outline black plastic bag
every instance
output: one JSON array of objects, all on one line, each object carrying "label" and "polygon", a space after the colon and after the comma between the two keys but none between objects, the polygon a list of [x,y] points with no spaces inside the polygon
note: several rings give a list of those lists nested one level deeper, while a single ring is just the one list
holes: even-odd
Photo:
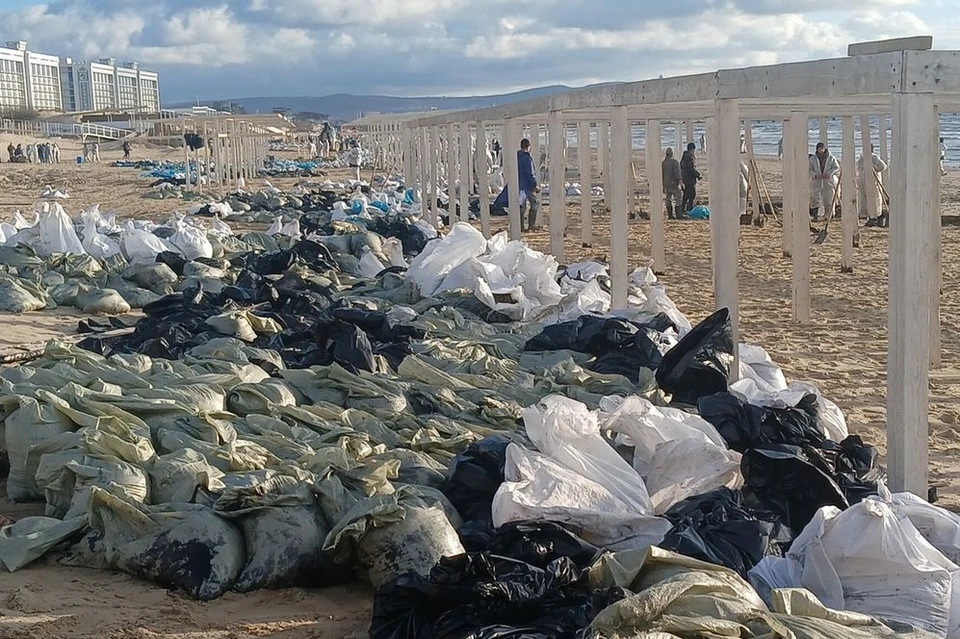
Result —
[{"label": "black plastic bag", "polygon": [[584,569],[590,567],[603,551],[599,548],[581,539],[558,523],[545,521],[520,521],[505,524],[495,531],[482,549],[496,555],[515,559],[542,568],[561,557],[566,557],[579,567]]},{"label": "black plastic bag", "polygon": [[673,402],[696,406],[698,398],[727,390],[730,369],[734,361],[734,348],[729,310],[725,308],[717,311],[698,325],[663,356],[661,365],[656,372],[656,380],[660,388],[673,395]]},{"label": "black plastic bag", "polygon": [[450,465],[442,491],[458,511],[465,523],[474,520],[490,522],[492,518],[491,508],[494,495],[504,480],[504,470],[506,449],[513,439],[505,435],[495,435],[470,445],[465,451],[454,458]]},{"label": "black plastic bag", "polygon": [[700,415],[714,426],[730,448],[741,453],[751,448],[762,447],[771,444],[809,445],[820,446],[825,438],[818,422],[815,394],[806,395],[795,408],[778,408],[754,406],[727,392],[723,392],[699,398],[698,409]]},{"label": "black plastic bag", "polygon": [[658,546],[697,559],[730,568],[745,578],[748,571],[767,555],[782,556],[783,546],[791,541],[790,531],[783,528],[773,513],[750,511],[743,506],[741,492],[722,488],[702,495],[691,497],[674,505],[664,516],[674,525]]},{"label": "black plastic bag", "polygon": [[850,506],[842,490],[826,471],[813,464],[801,448],[794,446],[781,445],[746,451],[742,457],[741,468],[745,483],[743,490],[747,507],[770,511],[796,535],[810,522],[818,509],[824,506],[835,506],[843,511]]},{"label": "black plastic bag", "polygon": [[567,558],[561,557],[541,568],[516,560],[485,553],[471,553],[441,559],[427,579],[410,574],[400,576],[378,590],[374,602],[373,618],[369,635],[371,639],[462,639],[466,637],[493,639],[539,637],[549,638],[572,637],[588,625],[600,611],[627,594],[618,588],[594,592],[590,590],[586,573]]},{"label": "black plastic bag", "polygon": [[170,251],[162,251],[157,256],[155,261],[158,263],[166,264],[171,270],[179,276],[183,276],[184,272],[184,268],[188,260],[180,254]]}]

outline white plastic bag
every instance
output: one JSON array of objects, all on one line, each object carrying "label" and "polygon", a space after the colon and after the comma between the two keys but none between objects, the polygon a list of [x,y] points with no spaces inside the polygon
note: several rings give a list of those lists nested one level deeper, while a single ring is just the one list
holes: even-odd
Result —
[{"label": "white plastic bag", "polygon": [[364,277],[369,278],[374,278],[387,267],[373,254],[369,247],[365,246],[361,250],[361,257],[359,261],[360,274]]},{"label": "white plastic bag", "polygon": [[658,446],[670,441],[693,440],[701,444],[709,444],[725,449],[727,445],[714,426],[702,418],[675,408],[665,407],[656,407],[647,399],[637,396],[625,397],[611,396],[600,399],[598,416],[602,430],[610,430],[627,437],[626,444],[635,446],[633,468],[643,477],[647,476]]},{"label": "white plastic bag", "polygon": [[400,240],[396,238],[388,238],[383,241],[383,250],[390,261],[390,265],[395,267],[408,268],[403,252],[402,244]]},{"label": "white plastic bag", "polygon": [[646,487],[641,477],[601,436],[596,414],[590,412],[584,404],[563,396],[551,395],[543,399],[536,405],[523,410],[522,415],[527,435],[540,451],[565,467],[603,486],[634,513],[649,514],[653,510]]},{"label": "white plastic bag", "polygon": [[211,258],[213,255],[213,248],[204,230],[181,221],[176,224],[176,231],[170,238],[170,243],[179,249],[186,259],[190,260],[194,260],[198,258]]},{"label": "white plastic bag", "polygon": [[483,253],[487,243],[483,235],[472,226],[462,221],[454,224],[449,234],[441,240],[429,242],[424,249],[411,263],[406,276],[419,287],[422,295],[426,297],[432,296],[449,273],[455,268],[472,257],[477,257]]},{"label": "white plastic bag", "polygon": [[683,337],[692,330],[692,325],[689,321],[677,307],[667,294],[665,288],[660,284],[656,283],[651,285],[644,289],[647,298],[640,310],[645,314],[652,317],[662,313],[666,314],[677,328],[679,336]]},{"label": "white plastic bag", "polygon": [[38,227],[39,232],[37,250],[38,255],[46,257],[56,253],[68,253],[85,254],[86,252],[74,228],[70,218],[58,202],[49,203],[44,202],[40,211]]},{"label": "white plastic bag", "polygon": [[821,508],[813,519],[793,543],[786,558],[800,565],[801,586],[810,590],[828,607],[859,612],[880,618],[903,622],[944,637],[958,637],[958,607],[953,604],[958,595],[954,588],[960,569],[927,541],[908,518],[898,516],[888,504],[878,500],[868,499],[842,512],[834,507]]},{"label": "white plastic bag", "polygon": [[775,392],[787,389],[787,383],[781,368],[775,364],[765,349],[758,345],[742,343],[738,347],[740,366],[740,379],[753,379],[761,390],[765,392]]},{"label": "white plastic bag", "polygon": [[83,247],[88,254],[98,259],[106,259],[121,252],[119,244],[111,238],[99,232],[100,215],[98,210],[92,209],[81,214],[83,225],[83,239],[82,243]]},{"label": "white plastic bag", "polygon": [[890,493],[886,486],[879,483],[879,496],[870,499],[879,499],[887,503],[899,517],[907,517],[926,540],[952,562],[960,564],[960,516],[954,513],[930,503],[911,493]]},{"label": "white plastic bag", "polygon": [[129,221],[121,236],[121,245],[125,256],[130,263],[154,263],[158,254],[165,251],[171,251],[179,254],[181,251],[165,240],[149,232],[135,228]]},{"label": "white plastic bag", "polygon": [[641,548],[659,543],[671,526],[667,520],[643,514],[617,497],[605,485],[592,480],[560,464],[546,456],[511,443],[507,448],[505,460],[505,480],[496,492],[492,505],[493,524],[497,527],[512,521],[534,520],[559,522],[570,527],[586,540],[599,546],[619,550]]}]

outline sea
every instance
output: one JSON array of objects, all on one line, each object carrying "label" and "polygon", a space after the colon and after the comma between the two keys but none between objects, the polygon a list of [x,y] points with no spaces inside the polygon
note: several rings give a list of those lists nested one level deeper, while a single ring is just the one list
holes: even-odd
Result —
[{"label": "sea", "polygon": [[[778,121],[753,121],[752,126],[752,135],[755,155],[776,157],[778,150],[778,143],[782,135],[782,123]],[[956,169],[960,167],[960,114],[942,114],[940,125],[940,134],[947,146],[945,166]],[[829,118],[827,122],[827,146],[835,157],[842,159],[842,118]],[[645,149],[646,141],[645,127],[635,125],[632,129],[632,140],[635,151]],[[661,145],[663,149],[670,147],[677,151],[676,137],[673,131],[674,127],[664,124]],[[819,120],[811,119],[809,128],[810,152],[812,154],[819,139]],[[854,118],[856,151],[858,158],[862,151],[859,118]],[[873,116],[870,120],[871,139],[878,145],[879,118]],[[701,124],[694,127],[694,141],[699,145],[700,136],[706,132]],[[568,131],[568,144],[576,146],[576,129],[571,128]],[[889,159],[890,131],[890,119],[888,115],[887,120],[887,144]],[[596,134],[591,136],[591,147],[596,148]],[[546,135],[541,130],[541,144],[546,144]],[[685,127],[682,127],[681,136],[685,136]]]}]

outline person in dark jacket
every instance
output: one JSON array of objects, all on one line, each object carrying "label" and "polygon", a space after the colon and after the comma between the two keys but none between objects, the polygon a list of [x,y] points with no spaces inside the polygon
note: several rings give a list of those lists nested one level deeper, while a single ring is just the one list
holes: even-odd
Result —
[{"label": "person in dark jacket", "polygon": [[[533,230],[538,228],[539,198],[540,187],[536,175],[533,159],[530,153],[531,144],[529,139],[524,138],[517,153],[519,180],[521,224],[521,230]],[[529,205],[528,223],[526,229],[523,229],[523,211]]]},{"label": "person in dark jacket", "polygon": [[662,163],[662,181],[668,218],[674,219],[675,211],[680,214],[680,208],[682,196],[680,185],[682,180],[682,175],[680,164],[674,156],[673,148],[666,148],[665,158]]},{"label": "person in dark jacket", "polygon": [[681,213],[677,217],[684,217],[695,206],[696,194],[696,183],[702,178],[696,167],[696,161],[695,157],[696,145],[692,142],[687,145],[687,149],[684,153],[680,162],[681,176],[683,187],[683,198],[681,208]]}]

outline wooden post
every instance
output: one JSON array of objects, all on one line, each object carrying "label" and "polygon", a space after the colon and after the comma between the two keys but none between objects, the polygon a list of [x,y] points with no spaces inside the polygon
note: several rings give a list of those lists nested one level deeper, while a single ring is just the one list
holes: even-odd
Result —
[{"label": "wooden post", "polygon": [[880,114],[878,117],[878,135],[879,147],[878,151],[880,157],[884,162],[888,162],[887,126],[887,114]]},{"label": "wooden post", "polygon": [[752,194],[748,194],[748,200],[751,214],[755,220],[763,216],[763,208],[762,199],[760,194],[758,170],[760,165],[755,162],[755,153],[752,136],[752,121],[747,119],[744,123],[745,142],[747,153],[748,178],[749,189]]},{"label": "wooden post", "polygon": [[213,149],[215,177],[219,190],[219,194],[222,199],[225,195],[225,191],[223,177],[223,165],[222,142],[221,138],[222,124],[221,118],[217,117],[214,121]]},{"label": "wooden post", "polygon": [[579,180],[581,185],[581,199],[580,203],[581,225],[581,242],[583,247],[591,247],[593,242],[592,219],[592,152],[590,138],[591,126],[589,122],[579,122],[578,127],[578,140],[577,144]]},{"label": "wooden post", "polygon": [[[694,139],[694,123],[691,119],[686,122],[686,143],[688,144],[692,142],[697,143]],[[677,153],[682,156],[682,150],[677,150]]]},{"label": "wooden post", "polygon": [[[717,255],[716,251],[718,243],[717,236],[717,228],[718,220],[714,213],[714,209],[719,200],[719,192],[714,185],[718,184],[719,169],[717,154],[720,148],[717,132],[717,121],[714,116],[706,117],[705,126],[705,138],[707,150],[707,176],[711,185],[707,200],[710,213],[709,223],[711,246],[711,266],[717,263]],[[712,267],[711,272],[712,281],[711,286],[716,287],[715,275],[717,270]]]},{"label": "wooden post", "polygon": [[[211,185],[210,162],[210,151],[209,122],[204,121],[203,130],[204,151],[203,172],[208,187]],[[202,187],[201,192],[206,192],[206,187]]]},{"label": "wooden post", "polygon": [[796,200],[793,194],[795,188],[804,188],[802,184],[798,185],[793,179],[788,178],[795,173],[792,154],[787,149],[788,138],[790,134],[789,130],[789,120],[782,120],[781,124],[784,152],[781,168],[782,180],[782,208],[783,228],[782,245],[784,257],[792,257],[793,249],[793,204]]},{"label": "wooden post", "polygon": [[647,179],[650,197],[651,244],[654,273],[659,275],[665,272],[666,267],[664,229],[664,189],[662,171],[663,156],[661,142],[661,123],[657,120],[646,121],[646,152],[645,159]]},{"label": "wooden post", "polygon": [[190,150],[185,137],[188,132],[187,124],[187,120],[183,119],[183,129],[184,136],[183,140],[184,158],[184,166],[185,186],[186,190],[190,188],[191,182],[190,155],[189,157]]},{"label": "wooden post", "polygon": [[426,138],[428,179],[428,195],[426,211],[427,220],[434,228],[438,228],[438,220],[437,199],[439,191],[439,176],[438,157],[440,142],[440,131],[438,127],[428,127]]},{"label": "wooden post", "polygon": [[[405,186],[413,188],[416,183],[415,168],[415,162],[413,150],[414,146],[412,131],[409,127],[404,127],[403,134],[402,154],[403,162],[403,181]],[[392,144],[388,149],[392,157]]]},{"label": "wooden post", "polygon": [[458,149],[455,124],[447,124],[447,178],[449,225],[450,227],[457,222],[458,218],[456,213],[457,205],[457,199],[456,188],[459,175],[458,170]]},{"label": "wooden post", "polygon": [[853,244],[858,225],[856,176],[855,134],[853,116],[844,116],[842,120],[842,168],[841,201],[842,237],[841,272],[852,273],[854,269],[853,262]]},{"label": "wooden post", "polygon": [[892,164],[893,189],[890,217],[889,333],[887,411],[888,468],[891,490],[908,491],[925,498],[927,494],[929,417],[928,413],[930,332],[930,267],[932,263],[931,218],[935,209],[932,201],[936,172],[931,158],[937,155],[934,95],[930,93],[899,93],[892,96],[893,125]]},{"label": "wooden post", "polygon": [[477,129],[477,152],[484,155],[478,157],[477,171],[481,222],[481,229],[485,238],[489,238],[491,234],[490,225],[490,198],[489,175],[486,157],[486,130],[484,121],[479,121],[476,123]]},{"label": "wooden post", "polygon": [[867,176],[870,175],[868,171],[871,165],[871,147],[872,143],[869,116],[864,114],[860,118],[862,145],[862,150],[861,155],[864,159],[864,166],[865,204],[869,216],[881,207],[877,199],[879,196],[876,188],[871,188],[873,185]]},{"label": "wooden post", "polygon": [[[930,221],[931,237],[930,235],[931,254],[930,269],[928,281],[930,296],[930,310],[929,314],[930,330],[930,350],[929,359],[930,367],[938,370],[941,366],[942,337],[941,333],[940,306],[942,291],[942,266],[941,262],[942,242],[941,195],[941,185],[942,177],[940,173],[939,153],[932,153],[931,157],[934,167],[934,187],[932,193],[931,202],[933,210]],[[934,125],[931,135],[938,142],[940,133],[940,121],[939,112],[935,112]]]},{"label": "wooden post", "polygon": [[715,143],[719,146],[715,154],[717,175],[710,188],[717,193],[716,202],[711,208],[711,219],[716,219],[715,252],[716,258],[713,263],[715,299],[717,308],[727,308],[730,313],[734,351],[734,362],[730,369],[730,382],[739,380],[739,298],[738,275],[739,235],[739,160],[740,156],[739,123],[739,110],[737,101],[733,99],[716,99],[714,108],[716,125]]},{"label": "wooden post", "polygon": [[611,191],[612,187],[610,157],[610,123],[606,121],[602,121],[599,126],[598,135],[598,158],[599,170],[601,177],[601,181],[604,192],[604,201],[608,209],[610,208],[612,199]]},{"label": "wooden post", "polygon": [[824,117],[820,117],[818,121],[819,125],[819,142],[823,142],[829,149],[828,136],[828,120]]},{"label": "wooden post", "polygon": [[810,302],[810,236],[809,199],[808,188],[802,188],[808,184],[809,115],[804,112],[794,112],[791,116],[788,127],[789,137],[789,152],[791,160],[789,171],[785,170],[784,183],[790,180],[796,185],[791,190],[791,207],[793,218],[792,262],[793,314],[794,320],[801,323],[808,323],[811,317]]},{"label": "wooden post", "polygon": [[470,200],[469,196],[471,191],[472,177],[470,170],[471,138],[470,124],[467,122],[460,123],[460,191],[459,196],[460,210],[459,221],[469,222],[470,218]]},{"label": "wooden post", "polygon": [[518,240],[521,236],[521,219],[517,152],[519,148],[520,138],[519,124],[514,120],[506,119],[504,127],[504,140],[502,146],[502,156],[504,172],[508,191],[509,234],[510,240]]},{"label": "wooden post", "polygon": [[566,233],[565,187],[565,165],[564,150],[565,126],[562,118],[563,114],[559,111],[553,111],[549,114],[548,127],[549,181],[550,189],[549,197],[550,215],[549,223],[550,229],[550,251],[560,264],[565,263],[564,241]]},{"label": "wooden post", "polygon": [[612,309],[620,309],[626,307],[627,302],[628,266],[628,228],[627,187],[631,148],[626,106],[612,107],[611,148],[610,156],[612,172],[612,192],[608,200],[611,212],[610,231],[612,297]]}]

